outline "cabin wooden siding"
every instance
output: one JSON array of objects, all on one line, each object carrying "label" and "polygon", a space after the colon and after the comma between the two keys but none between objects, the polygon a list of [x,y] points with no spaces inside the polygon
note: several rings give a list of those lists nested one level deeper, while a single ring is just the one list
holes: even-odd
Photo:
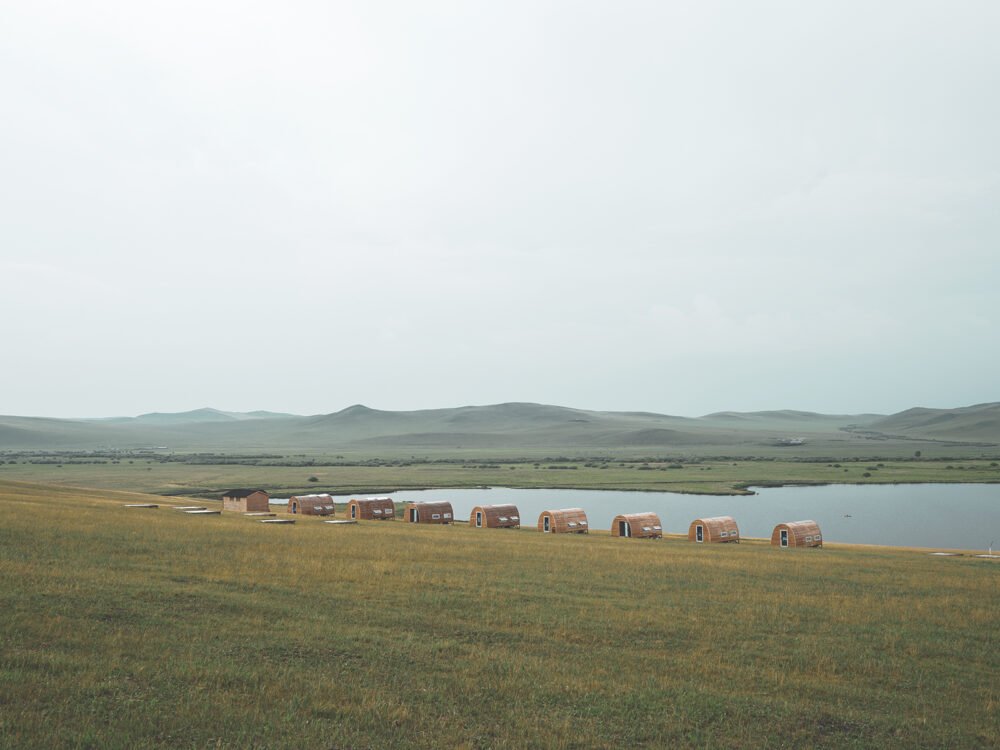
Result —
[{"label": "cabin wooden siding", "polygon": [[[469,524],[473,527],[490,528],[520,528],[520,518],[518,508],[511,504],[501,504],[499,505],[491,505],[477,506],[471,511]],[[477,514],[482,514],[482,524],[477,524]]]},{"label": "cabin wooden siding", "polygon": [[773,530],[771,540],[771,545],[781,547],[781,531],[786,529],[788,538],[787,547],[822,547],[822,535],[818,524],[812,520],[790,522],[778,524]]},{"label": "cabin wooden siding", "polygon": [[293,514],[308,515],[329,516],[334,515],[335,509],[333,497],[328,494],[314,494],[290,497],[286,512]]},{"label": "cabin wooden siding", "polygon": [[611,530],[612,536],[623,536],[620,530],[620,521],[628,524],[629,536],[636,538],[662,538],[662,525],[657,514],[650,512],[632,514],[624,514],[616,516],[612,523]]},{"label": "cabin wooden siding", "polygon": [[[454,522],[453,509],[450,502],[412,502],[406,504],[404,510],[404,517],[406,521],[424,524],[450,524]],[[411,515],[414,509],[418,513],[415,521]]]},{"label": "cabin wooden siding", "polygon": [[[567,508],[569,509],[547,510],[542,512],[539,517],[537,526],[538,530],[544,533],[588,533],[589,529],[588,521],[585,511],[580,508]],[[546,531],[545,524],[546,517],[549,521],[549,527]]]},{"label": "cabin wooden siding", "polygon": [[708,518],[696,519],[690,524],[688,536],[689,541],[698,542],[697,535],[697,527],[701,526],[703,530],[703,543],[720,543],[739,542],[739,530],[734,518],[727,516]]},{"label": "cabin wooden siding", "polygon": [[380,498],[351,499],[347,508],[347,516],[352,519],[369,520],[395,520],[395,507],[391,498],[387,497]]},{"label": "cabin wooden siding", "polygon": [[270,511],[268,493],[262,490],[230,490],[222,495],[223,511],[250,512]]}]

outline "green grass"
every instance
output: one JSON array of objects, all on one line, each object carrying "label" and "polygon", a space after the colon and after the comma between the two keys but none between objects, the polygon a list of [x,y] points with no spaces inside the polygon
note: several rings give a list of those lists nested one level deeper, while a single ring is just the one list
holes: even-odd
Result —
[{"label": "green grass", "polygon": [[[275,459],[261,460],[261,465],[185,463],[136,458],[117,464],[74,463],[70,456],[61,464],[0,464],[0,479],[143,491],[161,494],[194,494],[213,496],[230,487],[260,486],[276,496],[321,490],[344,494],[414,489],[495,486],[533,488],[644,490],[710,494],[741,494],[749,486],[785,484],[963,482],[1000,482],[1000,460],[905,461],[886,460],[810,462],[786,460],[706,460],[678,465],[668,461],[557,461],[496,463],[491,460],[370,465],[346,465],[332,457],[316,457],[314,466],[288,466]],[[319,481],[308,482],[312,475]]]},{"label": "green grass", "polygon": [[142,495],[0,482],[0,746],[33,748],[254,747],[392,748],[653,747],[986,747],[999,745],[1000,567],[985,559],[932,557],[913,551],[829,545],[825,550],[777,550],[761,543],[707,547],[672,539],[658,542],[613,539],[605,533],[574,537],[376,522],[336,528],[305,517],[294,526],[266,526],[240,516],[191,517],[168,510],[125,510]]}]

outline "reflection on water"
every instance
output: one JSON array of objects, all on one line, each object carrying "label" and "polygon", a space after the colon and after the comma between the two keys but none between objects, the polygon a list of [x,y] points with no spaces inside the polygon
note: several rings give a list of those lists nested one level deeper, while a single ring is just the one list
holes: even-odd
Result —
[{"label": "reflection on water", "polygon": [[991,541],[1000,547],[1000,485],[962,484],[914,484],[906,485],[833,485],[817,487],[766,488],[751,496],[706,496],[653,492],[633,492],[593,490],[473,489],[394,492],[395,502],[438,499],[452,502],[458,522],[466,522],[474,505],[516,503],[524,526],[535,526],[539,514],[548,508],[581,507],[587,511],[592,529],[609,529],[613,518],[617,513],[651,511],[659,514],[666,533],[686,533],[691,520],[701,516],[730,515],[737,520],[742,536],[768,538],[775,524],[786,521],[810,519],[818,521],[826,541],[865,544],[985,550]]}]

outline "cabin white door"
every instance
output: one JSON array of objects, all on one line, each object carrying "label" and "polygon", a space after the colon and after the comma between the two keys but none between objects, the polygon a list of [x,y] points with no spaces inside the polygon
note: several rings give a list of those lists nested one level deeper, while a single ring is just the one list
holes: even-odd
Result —
[{"label": "cabin white door", "polygon": [[700,543],[704,541],[704,531],[702,525],[696,525],[696,541]]},{"label": "cabin white door", "polygon": [[351,509],[351,518],[355,520],[357,513],[357,506],[352,504]]},{"label": "cabin white door", "polygon": [[630,524],[626,521],[619,521],[619,536],[626,537],[631,537],[631,531]]},{"label": "cabin white door", "polygon": [[410,522],[417,523],[418,521],[418,509],[414,508],[410,508]]},{"label": "cabin white door", "polygon": [[481,511],[477,511],[476,514],[476,527],[482,527],[483,515]]},{"label": "cabin white door", "polygon": [[546,533],[550,532],[550,517],[546,515],[543,519],[543,531]]},{"label": "cabin white door", "polygon": [[291,513],[296,515],[297,511],[297,503],[293,501],[291,504]]},{"label": "cabin white door", "polygon": [[783,528],[780,532],[780,547],[788,547],[788,530]]}]

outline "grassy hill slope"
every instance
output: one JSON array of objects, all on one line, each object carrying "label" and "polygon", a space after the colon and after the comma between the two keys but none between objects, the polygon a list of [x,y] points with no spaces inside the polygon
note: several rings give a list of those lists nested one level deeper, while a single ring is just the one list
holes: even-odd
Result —
[{"label": "grassy hill slope", "polygon": [[503,404],[417,411],[381,411],[358,405],[328,415],[300,416],[257,412],[237,413],[205,409],[175,414],[152,413],[135,418],[103,420],[70,420],[0,417],[0,450],[62,450],[129,449],[161,445],[175,451],[276,451],[392,453],[401,454],[475,452],[484,453],[557,454],[562,451],[593,452],[690,451],[704,455],[755,455],[793,439],[807,446],[801,455],[913,455],[912,441],[979,447],[1000,445],[1000,403],[950,410],[915,409],[885,418],[877,415],[825,415],[791,410],[747,413],[722,412],[698,418],[631,412],[603,412],[527,403]]},{"label": "grassy hill slope", "polygon": [[987,403],[960,408],[944,409],[914,408],[871,422],[868,428],[886,433],[916,435],[948,439],[1000,441],[1000,403]]},{"label": "grassy hill slope", "polygon": [[337,527],[304,517],[294,526],[270,527],[240,516],[191,517],[169,510],[126,510],[120,506],[143,496],[0,482],[0,746],[25,748],[276,747],[485,748],[570,747],[997,747],[998,694],[993,676],[1000,667],[996,565],[988,560],[932,558],[916,552],[831,546],[823,550],[777,550],[761,543],[709,547],[674,541],[615,540],[604,534],[559,539],[532,531],[484,531],[461,527],[418,528],[398,521]]}]

